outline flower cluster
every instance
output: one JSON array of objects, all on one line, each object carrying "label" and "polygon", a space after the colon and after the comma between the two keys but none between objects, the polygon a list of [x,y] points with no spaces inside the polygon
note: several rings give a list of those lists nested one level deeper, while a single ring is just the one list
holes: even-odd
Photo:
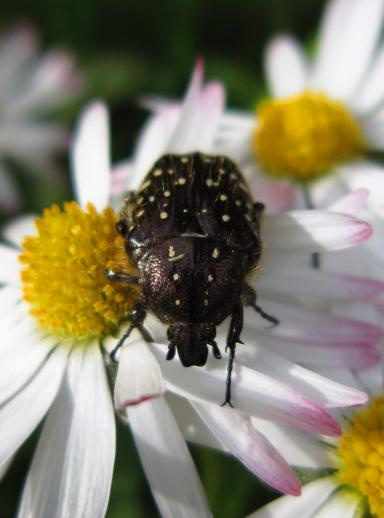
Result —
[{"label": "flower cluster", "polygon": [[[384,516],[384,385],[381,348],[384,332],[381,320],[384,303],[383,256],[379,242],[382,225],[381,166],[367,159],[368,150],[382,147],[381,81],[383,70],[382,52],[372,61],[384,12],[383,0],[332,0],[327,7],[322,26],[317,57],[311,68],[297,42],[286,36],[275,39],[266,50],[267,75],[274,98],[261,102],[256,116],[225,108],[225,93],[221,82],[203,82],[203,62],[198,60],[182,102],[151,99],[144,101],[153,111],[139,137],[134,155],[117,166],[111,165],[108,112],[102,101],[90,104],[81,115],[70,150],[75,201],[46,209],[41,217],[23,216],[5,225],[0,250],[0,440],[0,475],[5,473],[17,450],[42,421],[42,432],[23,488],[18,516],[101,517],[106,514],[115,458],[115,413],[131,431],[160,513],[167,517],[212,516],[186,441],[208,446],[236,457],[248,470],[277,491],[287,494],[254,513],[255,517],[353,516],[365,509],[377,516]],[[251,308],[246,309],[232,374],[232,406],[222,406],[227,370],[227,355],[209,358],[204,366],[183,367],[177,357],[170,361],[169,336],[166,325],[150,311],[143,325],[134,326],[138,305],[143,296],[140,268],[121,237],[130,230],[119,227],[118,209],[129,202],[129,191],[137,191],[155,160],[164,155],[197,152],[232,156],[240,165],[255,200],[266,205],[259,229],[263,250],[258,268],[248,279],[266,313],[276,316],[280,324],[270,328]],[[48,73],[40,62],[31,86],[9,111],[30,113],[48,93],[39,86],[39,74]],[[228,321],[218,324],[215,347],[226,350]],[[302,488],[296,468],[312,470],[320,476]],[[20,46],[21,63],[27,59],[20,35],[7,37],[1,45]],[[40,149],[25,158],[37,164],[46,157]],[[115,348],[119,341],[118,366],[114,368]],[[38,138],[39,132],[31,126],[31,137]],[[0,123],[0,153],[4,132]]]}]

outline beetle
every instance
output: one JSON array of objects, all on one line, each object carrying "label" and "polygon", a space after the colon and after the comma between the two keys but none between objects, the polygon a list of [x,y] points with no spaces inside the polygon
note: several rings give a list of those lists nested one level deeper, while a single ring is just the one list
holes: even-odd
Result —
[{"label": "beetle", "polygon": [[240,337],[243,325],[243,306],[251,306],[263,318],[276,325],[278,320],[263,311],[256,301],[256,292],[246,283],[246,278],[258,265],[261,255],[260,222],[265,205],[253,201],[245,179],[233,161],[226,157],[195,152],[181,155],[167,154],[159,158],[144,179],[138,190],[127,195],[117,226],[118,232],[124,237],[125,251],[139,273],[137,277],[107,269],[106,276],[113,281],[140,284],[142,293],[133,310],[130,325],[111,354],[112,360],[132,330],[143,325],[147,310],[151,310],[167,327],[168,347],[167,360],[172,360],[177,350],[181,362],[184,367],[205,365],[208,355],[208,346],[212,347],[214,358],[221,359],[221,352],[215,340],[217,326],[230,315],[230,322],[225,351],[229,350],[224,404],[231,404],[231,379],[236,343],[242,343]]}]

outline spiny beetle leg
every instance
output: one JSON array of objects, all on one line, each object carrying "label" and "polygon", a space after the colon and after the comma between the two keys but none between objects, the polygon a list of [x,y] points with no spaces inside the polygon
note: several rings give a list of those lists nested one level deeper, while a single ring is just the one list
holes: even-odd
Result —
[{"label": "spiny beetle leg", "polygon": [[124,333],[110,354],[111,360],[115,363],[117,363],[116,355],[119,350],[123,345],[125,341],[129,336],[134,328],[139,327],[143,322],[145,318],[146,314],[145,308],[143,304],[140,302],[136,304],[136,305],[132,311],[132,320],[130,325]]},{"label": "spiny beetle leg", "polygon": [[243,307],[240,302],[236,307],[232,314],[227,340],[227,347],[229,350],[229,357],[227,369],[225,400],[221,406],[225,406],[227,404],[233,408],[231,401],[231,390],[232,374],[233,366],[235,355],[236,343],[240,342],[240,334],[242,330],[243,324]]}]

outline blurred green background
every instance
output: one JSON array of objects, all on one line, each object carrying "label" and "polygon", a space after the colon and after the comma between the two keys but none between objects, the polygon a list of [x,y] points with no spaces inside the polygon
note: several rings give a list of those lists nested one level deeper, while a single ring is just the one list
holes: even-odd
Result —
[{"label": "blurred green background", "polygon": [[[72,129],[79,110],[87,101],[96,97],[105,99],[110,104],[113,138],[113,159],[118,160],[128,157],[132,150],[137,134],[147,114],[137,106],[136,99],[144,93],[153,93],[170,97],[180,97],[185,90],[196,56],[203,55],[206,61],[206,78],[221,79],[227,87],[228,103],[233,107],[253,109],[257,100],[265,93],[262,65],[264,45],[273,34],[282,31],[295,33],[308,46],[316,35],[320,15],[325,4],[325,0],[237,0],[164,0],[160,1],[98,0],[19,0],[15,2],[3,2],[0,31],[21,21],[32,22],[40,33],[42,48],[61,47],[71,52],[87,79],[87,84],[80,98],[54,116]],[[233,459],[193,445],[192,450],[215,517],[224,518],[242,517],[275,496]],[[158,516],[129,432],[119,425],[117,458],[108,514],[108,518]],[[40,211],[43,207],[72,197],[68,174],[64,175],[63,184],[46,181],[43,188],[36,178],[14,170],[24,198],[24,211]],[[18,497],[37,437],[38,431],[22,448],[0,487],[0,517],[5,518],[14,516]],[[68,159],[62,155],[63,170],[68,171]]]}]

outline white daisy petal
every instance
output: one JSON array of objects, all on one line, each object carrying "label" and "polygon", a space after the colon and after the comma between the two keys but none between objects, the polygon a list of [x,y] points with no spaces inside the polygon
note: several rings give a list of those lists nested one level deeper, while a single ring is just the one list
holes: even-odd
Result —
[{"label": "white daisy petal", "polygon": [[242,339],[247,347],[242,347],[237,357],[237,362],[250,368],[257,369],[270,376],[286,384],[316,401],[328,407],[341,406],[361,405],[367,402],[367,395],[362,392],[334,382],[315,373],[291,362],[262,346],[255,343],[253,332],[245,328],[242,335]]},{"label": "white daisy petal", "polygon": [[[287,385],[276,380],[265,374],[235,363],[232,380],[232,401],[236,409],[257,416],[313,432],[334,435],[339,434],[339,426],[322,406],[309,399]],[[226,372],[217,360],[208,359],[208,368],[191,367],[183,370],[183,377],[180,376],[180,363],[175,361],[167,362],[164,358],[164,346],[154,345],[154,353],[158,358],[167,383],[169,390],[194,401],[205,401],[220,405],[224,398]]]},{"label": "white daisy petal", "polygon": [[384,95],[382,86],[384,81],[384,48],[383,45],[374,58],[374,62],[368,71],[360,87],[351,101],[351,104],[355,112],[362,113],[368,112],[372,110],[382,102]]},{"label": "white daisy petal", "polygon": [[44,161],[45,155],[50,154],[55,151],[64,149],[68,142],[68,134],[63,128],[53,123],[29,122],[23,122],[16,120],[0,127],[0,149],[5,155],[10,157],[16,161],[29,167],[34,166]]},{"label": "white daisy petal", "polygon": [[2,230],[2,237],[10,243],[20,248],[26,236],[31,236],[36,235],[36,229],[35,222],[38,216],[34,215],[28,215],[28,214],[16,218],[12,220],[5,225]]},{"label": "white daisy petal", "polygon": [[166,399],[169,405],[183,435],[186,440],[192,442],[222,451],[228,451],[221,442],[220,442],[206,425],[194,409],[191,403],[188,399],[180,397],[169,392],[166,395]]},{"label": "white daisy petal", "polygon": [[359,494],[355,494],[345,489],[334,493],[325,504],[319,510],[316,515],[316,518],[354,518],[360,514],[358,510],[361,510],[361,498]]},{"label": "white daisy petal", "polygon": [[[143,466],[161,515],[171,518],[207,517],[211,516],[196,470],[176,422],[164,398],[160,397],[129,408],[127,410],[129,421]],[[166,466],[166,477],[165,475],[164,466]]]},{"label": "white daisy petal", "polygon": [[362,160],[347,164],[338,168],[338,172],[341,177],[350,190],[365,189],[369,191],[369,195],[367,199],[367,206],[383,206],[384,194],[384,168],[380,163],[366,160]]},{"label": "white daisy petal", "polygon": [[50,356],[36,375],[28,384],[11,399],[7,403],[3,402],[0,408],[0,422],[4,424],[0,429],[0,466],[7,462],[12,455],[32,432],[44,416],[51,404],[58,390],[64,370],[66,361],[66,354],[57,348]]},{"label": "white daisy petal", "polygon": [[118,370],[115,385],[114,397],[115,401],[115,408],[120,411],[128,406],[140,404],[144,401],[161,396],[165,391],[165,385],[159,364],[150,350],[148,345],[142,340],[138,340],[122,347],[120,353]]},{"label": "white daisy petal", "polygon": [[370,149],[382,151],[384,148],[383,137],[384,139],[384,110],[381,109],[365,119],[361,119],[360,123],[363,130],[364,138],[368,149]]},{"label": "white daisy petal", "polygon": [[321,438],[317,438],[299,430],[294,430],[284,426],[278,425],[269,421],[253,417],[251,422],[263,435],[267,437],[288,463],[292,466],[311,469],[335,468],[339,459],[333,447],[327,448]]},{"label": "white daisy petal", "polygon": [[16,285],[20,285],[20,274],[21,264],[19,261],[19,252],[12,248],[5,245],[0,244],[0,283],[12,284]]},{"label": "white daisy petal", "polygon": [[[52,338],[48,339],[43,338],[40,333],[32,333],[28,328],[25,336],[19,336],[19,340],[15,339],[5,351],[0,351],[1,366],[0,387],[0,404],[3,404],[34,377],[49,356],[53,348],[57,345],[57,341]],[[8,336],[4,339],[8,342]]]},{"label": "white daisy petal", "polygon": [[282,35],[273,39],[267,47],[265,56],[266,62],[266,74],[269,86],[274,97],[287,97],[297,94],[306,88],[308,77],[308,66],[303,52],[298,42],[289,36]]},{"label": "white daisy petal", "polygon": [[349,0],[331,0],[327,6],[320,35],[319,47],[312,77],[310,81],[312,88],[325,91],[333,97],[346,99],[354,93],[364,75],[371,60],[380,32],[384,5],[382,0],[357,0],[353,2]]},{"label": "white daisy petal", "polygon": [[112,405],[102,357],[96,344],[83,351],[74,351],[69,359],[67,371],[56,400],[47,418],[26,482],[18,515],[20,518],[35,516],[83,518],[103,517],[106,511],[111,483],[115,452],[115,425]]},{"label": "white daisy petal", "polygon": [[92,202],[97,209],[101,210],[105,208],[108,202],[110,178],[110,165],[109,154],[110,150],[108,113],[105,105],[101,102],[97,101],[88,106],[83,112],[80,119],[72,146],[72,172],[74,187],[77,199],[82,207],[85,207],[88,202]]},{"label": "white daisy petal", "polygon": [[252,426],[250,420],[243,417],[233,409],[222,408],[216,405],[208,405],[194,402],[193,406],[216,436],[227,448],[236,457],[253,473],[269,485],[279,491],[293,495],[300,495],[301,491],[300,482],[289,466],[268,440]]},{"label": "white daisy petal", "polygon": [[[24,316],[27,312],[27,308],[26,304],[19,304],[21,297],[21,293],[20,289],[11,285],[7,286],[0,286],[0,327],[1,331],[5,327],[9,326],[10,322],[16,322],[20,316],[20,311]],[[19,312],[16,311],[19,309]]]},{"label": "white daisy petal", "polygon": [[[317,517],[317,512],[338,488],[336,481],[331,477],[326,477],[317,480],[306,485],[303,489],[300,498],[289,496],[280,497],[259,510],[251,514],[248,518],[310,518]],[[338,517],[345,515],[338,515]]]},{"label": "white daisy petal", "polygon": [[365,240],[372,234],[370,225],[349,215],[317,210],[299,211],[281,214],[266,215],[263,221],[262,231],[264,235],[264,240],[268,254],[295,254],[295,255],[348,248]]},{"label": "white daisy petal", "polygon": [[126,186],[126,190],[133,190],[137,188],[156,160],[165,152],[167,144],[178,122],[180,115],[180,107],[162,110],[151,117],[144,127],[138,140],[138,143],[133,160],[133,169],[132,174],[127,178],[128,182]]}]

